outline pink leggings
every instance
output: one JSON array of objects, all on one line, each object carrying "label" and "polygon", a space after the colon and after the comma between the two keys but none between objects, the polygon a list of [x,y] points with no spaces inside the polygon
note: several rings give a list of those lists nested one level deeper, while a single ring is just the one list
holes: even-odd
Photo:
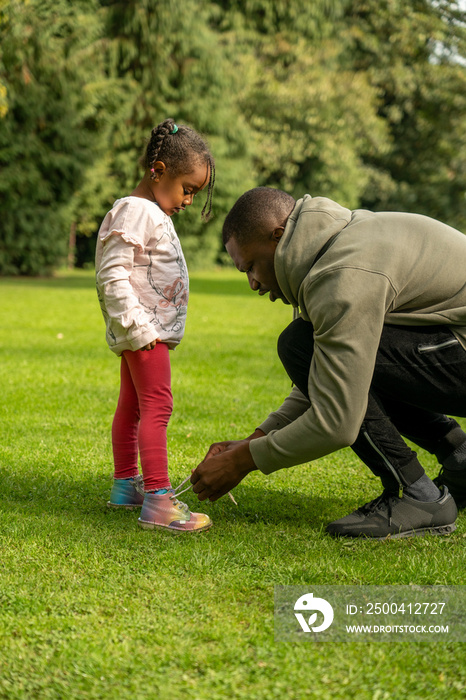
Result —
[{"label": "pink leggings", "polygon": [[170,487],[168,472],[167,443],[167,427],[172,411],[173,406],[169,352],[168,345],[158,342],[154,349],[147,351],[124,351],[121,360],[121,382],[119,399],[112,426],[112,440],[115,470],[114,477],[120,479],[128,478],[138,474],[138,451],[140,455],[145,491]]}]

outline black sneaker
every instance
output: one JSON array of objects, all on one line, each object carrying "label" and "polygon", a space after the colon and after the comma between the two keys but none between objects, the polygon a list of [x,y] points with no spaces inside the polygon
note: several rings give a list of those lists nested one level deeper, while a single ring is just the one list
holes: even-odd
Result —
[{"label": "black sneaker", "polygon": [[437,487],[446,486],[454,499],[458,509],[466,507],[466,470],[450,470],[443,466],[442,467],[437,477],[433,480]]},{"label": "black sneaker", "polygon": [[455,522],[457,515],[457,508],[453,499],[447,488],[443,487],[444,494],[435,502],[422,502],[403,494],[401,498],[392,492],[384,491],[382,495],[346,516],[329,524],[326,529],[331,534],[335,536],[358,537],[366,537],[374,539],[395,539],[422,535],[426,534],[445,535],[453,532],[456,528]]}]

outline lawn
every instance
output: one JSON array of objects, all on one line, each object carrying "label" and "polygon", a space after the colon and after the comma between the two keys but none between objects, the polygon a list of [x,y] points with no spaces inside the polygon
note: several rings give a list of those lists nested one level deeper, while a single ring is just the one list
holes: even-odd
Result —
[{"label": "lawn", "polygon": [[[368,700],[465,698],[466,690],[465,646],[459,643],[312,643],[274,641],[274,585],[361,584],[465,584],[465,515],[461,515],[454,535],[383,542],[334,540],[325,533],[325,525],[379,494],[379,483],[348,448],[311,464],[270,475],[251,474],[234,492],[238,507],[228,498],[201,507],[214,519],[210,532],[176,537],[137,528],[137,514],[106,509],[112,476],[110,427],[118,391],[118,359],[108,350],[91,272],[75,272],[41,280],[1,279],[0,387],[0,469],[1,491],[0,528],[0,698],[63,699],[186,698],[190,700],[331,698]],[[186,337],[172,356],[174,412],[169,431],[170,468],[173,485],[184,479],[202,458],[211,442],[248,435],[288,392],[290,385],[275,354],[277,333],[290,321],[290,308],[252,295],[244,277],[232,271],[193,274]],[[421,451],[421,460],[432,477],[439,470],[432,456]],[[182,495],[192,508],[199,505],[192,492]]]}]

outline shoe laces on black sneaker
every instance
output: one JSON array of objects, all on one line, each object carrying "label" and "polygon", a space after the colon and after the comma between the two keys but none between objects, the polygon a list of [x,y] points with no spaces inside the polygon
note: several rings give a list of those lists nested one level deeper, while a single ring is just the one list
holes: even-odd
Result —
[{"label": "shoe laces on black sneaker", "polygon": [[369,502],[360,507],[358,510],[362,515],[366,516],[372,513],[382,510],[386,507],[388,512],[388,517],[389,521],[391,520],[392,506],[392,501],[394,497],[395,499],[395,494],[389,490],[385,489],[381,495]]}]

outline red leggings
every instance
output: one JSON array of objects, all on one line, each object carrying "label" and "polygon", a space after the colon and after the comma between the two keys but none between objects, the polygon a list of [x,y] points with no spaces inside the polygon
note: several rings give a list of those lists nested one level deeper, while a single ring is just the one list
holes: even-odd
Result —
[{"label": "red leggings", "polygon": [[115,471],[114,476],[119,479],[132,477],[138,473],[138,451],[140,455],[145,491],[170,487],[168,472],[167,443],[167,427],[172,411],[173,406],[169,352],[168,345],[158,342],[154,349],[147,351],[124,351],[121,360],[121,382],[119,399],[112,426],[112,441]]}]

